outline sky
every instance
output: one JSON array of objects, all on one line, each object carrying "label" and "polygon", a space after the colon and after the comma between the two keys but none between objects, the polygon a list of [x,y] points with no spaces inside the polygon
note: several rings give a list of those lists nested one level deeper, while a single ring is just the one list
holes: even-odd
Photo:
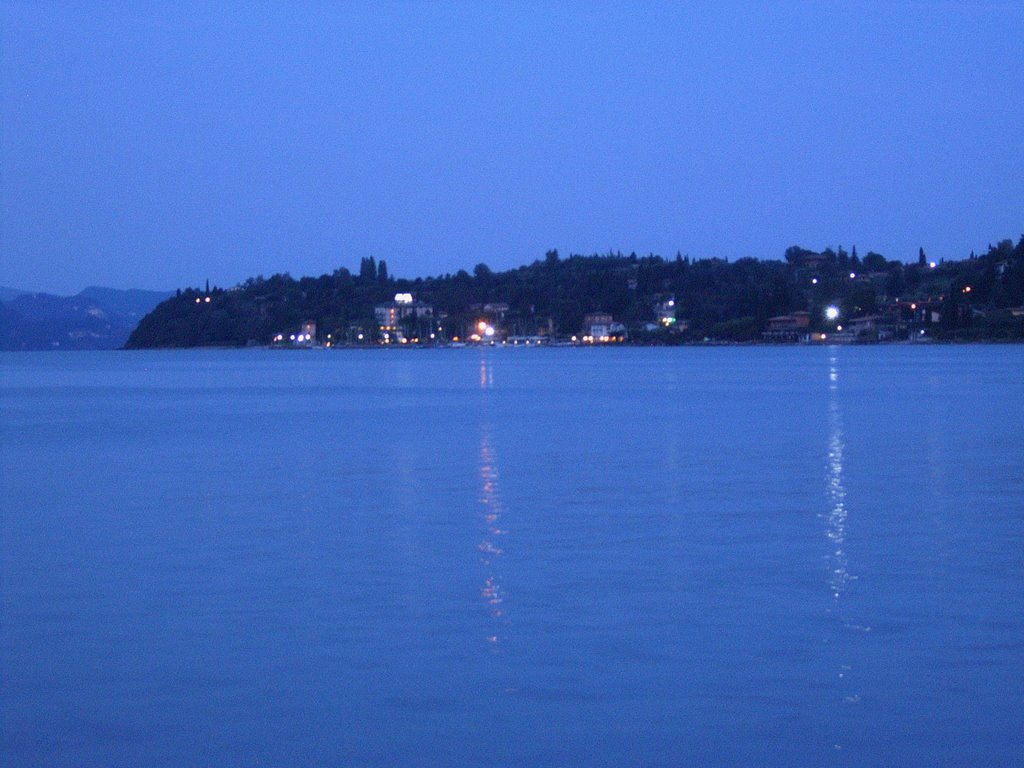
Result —
[{"label": "sky", "polygon": [[958,258],[1024,232],[1024,2],[797,2],[750,3],[456,2],[0,2],[0,285],[69,295],[89,285],[162,289],[210,283],[228,287],[258,274],[319,275],[345,266],[354,272],[365,255],[386,260],[393,276],[428,276],[485,263],[497,271],[532,262],[554,247],[564,254],[618,251],[673,256],[780,259],[788,246],[872,249],[891,259]]}]

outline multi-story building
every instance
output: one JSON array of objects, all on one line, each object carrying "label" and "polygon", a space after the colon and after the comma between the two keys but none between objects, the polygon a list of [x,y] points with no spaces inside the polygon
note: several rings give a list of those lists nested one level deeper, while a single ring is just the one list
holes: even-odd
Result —
[{"label": "multi-story building", "polygon": [[433,306],[423,302],[414,300],[412,293],[397,293],[394,301],[375,306],[374,313],[382,339],[387,343],[392,341],[404,343],[407,338],[407,328],[410,319],[417,321],[431,321],[434,315]]}]

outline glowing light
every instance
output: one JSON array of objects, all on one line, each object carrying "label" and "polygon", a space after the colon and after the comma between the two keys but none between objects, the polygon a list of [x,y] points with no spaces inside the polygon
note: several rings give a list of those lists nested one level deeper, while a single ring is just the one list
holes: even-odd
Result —
[{"label": "glowing light", "polygon": [[972,288],[970,286],[966,286],[963,290],[964,293],[968,293],[971,292]]},{"label": "glowing light", "polygon": [[574,343],[578,342],[577,341],[577,335],[576,337],[575,335],[571,337],[571,341]]},{"label": "glowing light", "polygon": [[816,278],[812,278],[811,282],[813,285],[817,285],[818,283],[818,279]]},{"label": "glowing light", "polygon": [[839,308],[833,305],[826,308],[825,315],[828,320],[834,320],[838,318],[840,313]]},{"label": "glowing light", "polygon": [[850,279],[855,279],[856,277],[856,273],[852,272],[849,275]]},{"label": "glowing light", "polygon": [[359,335],[358,333],[357,339],[360,340],[360,341],[364,339],[364,334],[360,333]]},{"label": "glowing light", "polygon": [[675,301],[670,299],[667,303],[667,306],[670,307],[670,308],[675,306]]},{"label": "glowing light", "polygon": [[195,303],[201,303],[201,300],[198,296],[195,300]]},{"label": "glowing light", "polygon": [[296,340],[296,336],[295,334],[291,334],[289,337],[289,338],[291,341],[295,341]]},{"label": "glowing light", "polygon": [[211,301],[211,297],[208,296],[204,298],[206,303],[210,303]]},{"label": "glowing light", "polygon": [[842,331],[843,327],[841,324],[839,325],[837,325],[837,331]]},{"label": "glowing light", "polygon": [[934,269],[937,267],[937,263],[933,261],[929,263],[929,267],[932,269]]},{"label": "glowing light", "polygon": [[435,339],[435,334],[433,333],[431,333],[430,336],[431,339]]},{"label": "glowing light", "polygon": [[479,334],[474,333],[470,336],[470,340],[473,341],[478,342],[482,339],[481,338]]},{"label": "glowing light", "polygon": [[495,335],[495,330],[491,325],[486,325],[483,331],[484,336],[490,338]]},{"label": "glowing light", "polygon": [[411,293],[397,293],[394,297],[395,303],[404,304],[409,304],[413,303],[413,297]]},{"label": "glowing light", "polygon": [[916,303],[913,303],[910,305],[912,310],[916,310],[917,308],[917,307]]},{"label": "glowing light", "polygon": [[477,330],[481,333],[483,333],[487,327],[487,323],[482,320],[477,323]]}]

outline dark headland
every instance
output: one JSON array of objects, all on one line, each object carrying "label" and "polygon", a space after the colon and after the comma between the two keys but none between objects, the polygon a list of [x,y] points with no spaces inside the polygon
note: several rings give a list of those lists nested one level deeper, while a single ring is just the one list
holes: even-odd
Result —
[{"label": "dark headland", "polygon": [[498,273],[484,264],[452,274],[411,279],[390,276],[386,262],[364,257],[356,274],[343,267],[330,274],[296,279],[286,273],[252,278],[233,288],[186,288],[159,304],[143,319],[127,341],[126,348],[173,348],[211,346],[265,346],[294,347],[386,344],[411,346],[471,343],[524,343],[631,344],[958,341],[1024,340],[1024,238],[1015,243],[1007,238],[961,260],[932,260],[922,249],[912,263],[890,260],[875,252],[859,255],[856,248],[815,251],[793,246],[778,260],[666,257],[615,254],[561,257],[555,250],[528,265]]}]

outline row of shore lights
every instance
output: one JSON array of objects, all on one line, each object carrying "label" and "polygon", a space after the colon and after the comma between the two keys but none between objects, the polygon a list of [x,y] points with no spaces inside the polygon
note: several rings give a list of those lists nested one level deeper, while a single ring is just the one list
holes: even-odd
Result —
[{"label": "row of shore lights", "polygon": [[[303,334],[289,334],[289,340],[296,343],[312,342],[313,338],[311,334]],[[277,334],[272,341],[277,342],[283,342],[284,338],[284,334]]]}]

